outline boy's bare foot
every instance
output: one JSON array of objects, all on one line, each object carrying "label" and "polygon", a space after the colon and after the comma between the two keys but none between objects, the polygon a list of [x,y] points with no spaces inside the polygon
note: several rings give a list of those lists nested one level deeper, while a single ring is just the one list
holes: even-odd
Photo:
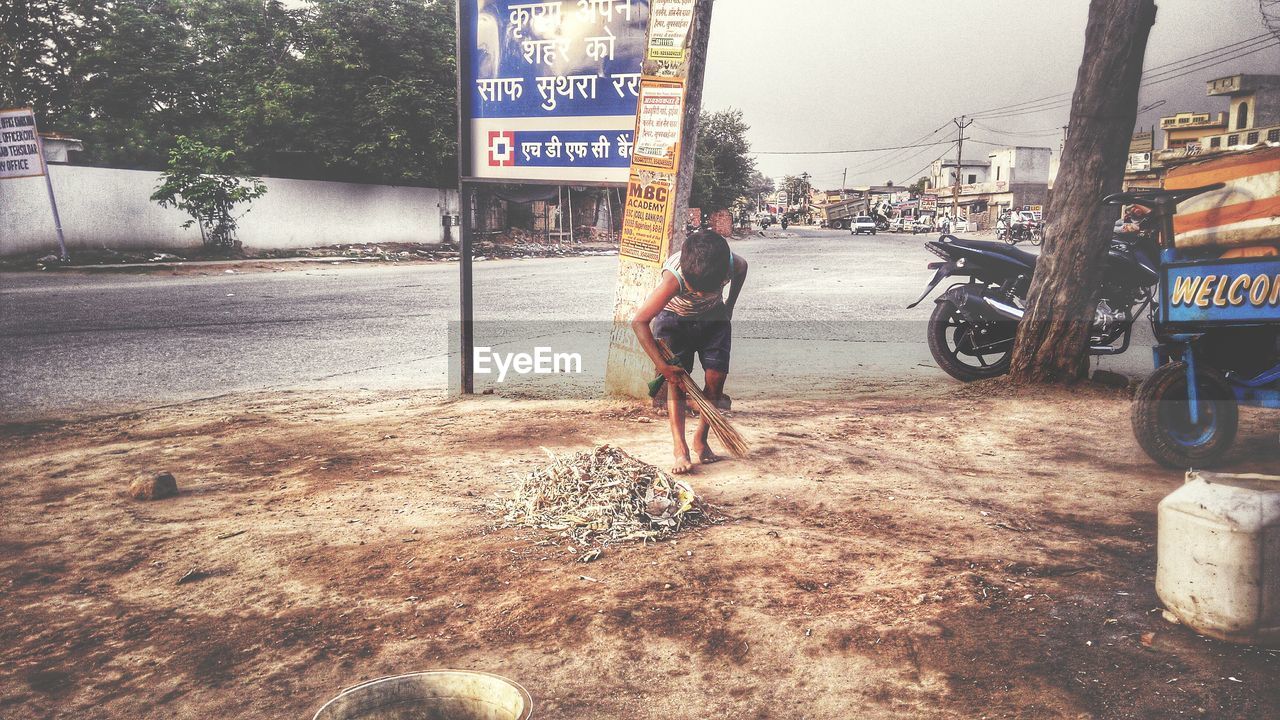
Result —
[{"label": "boy's bare foot", "polygon": [[703,446],[700,450],[695,443],[694,450],[700,464],[711,464],[721,460],[720,456],[714,453],[709,446]]},{"label": "boy's bare foot", "polygon": [[671,468],[671,473],[678,475],[690,473],[693,465],[688,454],[675,456],[675,461]]}]

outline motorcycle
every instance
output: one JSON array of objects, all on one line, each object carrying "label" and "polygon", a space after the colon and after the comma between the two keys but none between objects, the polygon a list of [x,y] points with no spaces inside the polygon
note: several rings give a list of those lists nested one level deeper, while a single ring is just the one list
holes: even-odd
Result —
[{"label": "motorcycle", "polygon": [[1028,241],[1034,246],[1039,246],[1043,241],[1043,224],[1038,222],[1012,222],[1005,217],[997,226],[997,239],[1013,246],[1022,241]]},{"label": "motorcycle", "polygon": [[[935,300],[935,307],[928,324],[927,339],[931,354],[941,369],[960,381],[968,382],[1000,376],[1008,371],[1017,327],[1025,312],[1027,295],[1039,256],[999,242],[967,240],[944,234],[938,240],[927,242],[925,248],[942,259],[927,266],[936,272],[922,296],[907,308],[915,308],[947,277],[968,277],[967,281],[954,283]],[[1118,355],[1128,350],[1134,321],[1152,304],[1159,277],[1159,244],[1152,232],[1144,231],[1114,235],[1110,243],[1101,290],[1090,326],[1090,353],[1096,355]]]}]

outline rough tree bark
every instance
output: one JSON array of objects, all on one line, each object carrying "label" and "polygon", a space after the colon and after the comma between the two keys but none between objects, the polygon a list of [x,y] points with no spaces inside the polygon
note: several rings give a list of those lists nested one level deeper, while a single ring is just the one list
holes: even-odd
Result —
[{"label": "rough tree bark", "polygon": [[1120,191],[1135,116],[1147,39],[1157,11],[1154,0],[1091,0],[1084,49],[1071,107],[1070,128],[1053,192],[1051,214],[1046,227],[1044,249],[1030,288],[1027,310],[1017,333],[1010,373],[1013,382],[1072,382],[1086,376],[1088,368],[1088,336],[1115,211],[1099,203],[1104,195]]}]

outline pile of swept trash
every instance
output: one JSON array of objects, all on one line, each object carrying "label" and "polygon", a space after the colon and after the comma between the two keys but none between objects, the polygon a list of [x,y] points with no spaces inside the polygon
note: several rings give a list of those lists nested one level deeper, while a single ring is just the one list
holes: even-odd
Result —
[{"label": "pile of swept trash", "polygon": [[592,450],[565,456],[550,454],[552,462],[519,479],[511,497],[498,501],[494,509],[503,515],[501,528],[522,527],[546,530],[573,543],[579,549],[589,549],[579,560],[589,561],[598,557],[605,545],[622,542],[659,540],[688,527],[717,523],[721,519],[712,507],[699,498],[688,483],[675,479],[655,466],[645,463],[610,445],[603,445]]}]

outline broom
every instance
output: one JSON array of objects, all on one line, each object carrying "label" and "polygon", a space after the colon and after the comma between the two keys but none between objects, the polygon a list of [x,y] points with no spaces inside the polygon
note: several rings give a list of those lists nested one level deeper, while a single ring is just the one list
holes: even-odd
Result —
[{"label": "broom", "polygon": [[[742,437],[723,416],[715,405],[706,396],[689,375],[681,368],[679,375],[681,387],[696,408],[701,417],[705,418],[718,439],[731,455],[740,458],[746,457],[749,449]],[[663,339],[655,338],[658,345],[664,356],[664,361],[671,365],[679,365],[678,361]],[[660,376],[650,383],[650,396],[655,395],[665,376]]]}]

